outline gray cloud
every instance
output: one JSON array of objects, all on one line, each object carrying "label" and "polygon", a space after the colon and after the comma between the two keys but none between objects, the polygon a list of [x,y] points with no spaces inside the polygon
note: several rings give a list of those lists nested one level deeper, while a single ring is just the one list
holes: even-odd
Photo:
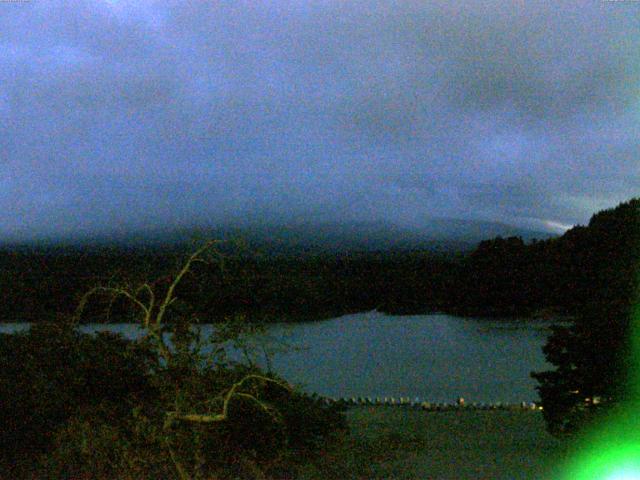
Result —
[{"label": "gray cloud", "polygon": [[0,175],[1,237],[97,231],[162,224],[185,224],[233,220],[262,215],[271,219],[386,220],[420,227],[433,215],[491,219],[520,225],[543,226],[545,221],[569,224],[585,223],[592,212],[636,195],[640,184],[638,165],[640,63],[637,59],[640,21],[630,6],[615,2],[528,2],[511,5],[486,0],[471,3],[403,1],[225,2],[11,2],[0,5]]}]

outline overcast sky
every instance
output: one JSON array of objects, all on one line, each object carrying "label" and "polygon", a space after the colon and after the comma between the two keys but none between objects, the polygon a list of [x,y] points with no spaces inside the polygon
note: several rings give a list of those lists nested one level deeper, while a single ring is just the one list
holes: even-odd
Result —
[{"label": "overcast sky", "polygon": [[431,216],[492,220],[549,230],[587,222],[591,214],[640,194],[640,3],[629,1],[387,1],[144,1],[0,1],[0,238],[25,238],[35,235],[83,235],[105,231],[254,219],[286,221],[387,221],[406,226],[423,226]]}]

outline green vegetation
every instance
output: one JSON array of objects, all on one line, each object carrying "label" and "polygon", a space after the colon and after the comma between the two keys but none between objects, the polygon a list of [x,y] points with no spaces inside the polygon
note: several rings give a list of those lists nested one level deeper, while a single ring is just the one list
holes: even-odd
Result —
[{"label": "green vegetation", "polygon": [[[468,254],[435,253],[428,251],[408,251],[277,254],[255,254],[246,249],[224,245],[224,268],[200,268],[180,284],[177,294],[202,321],[217,322],[240,314],[252,321],[313,320],[374,309],[395,314],[414,314],[438,311],[460,315],[531,317],[543,312],[573,316],[583,314],[583,306],[607,291],[614,292],[620,282],[632,277],[628,265],[616,265],[616,275],[611,275],[612,266],[603,260],[627,244],[613,232],[628,232],[617,225],[625,219],[606,221],[608,213],[602,212],[593,216],[588,226],[577,226],[560,237],[526,243],[519,237],[497,238],[481,242]],[[148,278],[159,278],[159,285],[175,270],[176,259],[184,255],[184,250],[174,246],[170,249],[140,249],[120,247],[30,249],[26,248],[0,251],[0,281],[4,297],[0,305],[0,321],[44,321],[60,313],[70,314],[89,284],[136,283]],[[133,314],[129,302],[121,301],[110,306],[110,321],[129,321]],[[93,303],[87,316],[94,321],[106,321],[104,305]],[[615,277],[615,283],[609,284],[602,279]]]},{"label": "green vegetation", "polygon": [[[594,215],[588,226],[574,228],[561,237],[527,244],[517,237],[483,241],[467,256],[447,256],[424,252],[365,253],[306,255],[301,257],[255,256],[229,251],[208,260],[209,243],[174,268],[178,252],[122,250],[42,252],[13,251],[0,254],[4,301],[0,305],[0,317],[6,320],[58,321],[37,326],[27,333],[0,336],[0,445],[2,453],[0,476],[16,478],[194,478],[386,478],[479,478],[542,478],[550,452],[560,445],[540,434],[540,417],[520,412],[466,412],[436,416],[410,411],[355,410],[348,415],[354,434],[348,435],[344,411],[293,389],[284,379],[257,369],[251,364],[230,363],[222,346],[229,341],[247,345],[246,334],[257,326],[228,319],[247,317],[256,320],[308,319],[376,308],[392,313],[415,313],[435,310],[470,315],[534,315],[542,310],[570,315],[572,326],[555,328],[543,351],[555,370],[534,373],[544,408],[543,417],[549,431],[557,437],[590,429],[615,408],[635,401],[640,376],[631,367],[631,311],[637,298],[640,249],[640,200],[635,199]],[[138,321],[148,334],[134,342],[114,335],[82,335],[69,320],[79,303],[76,319]],[[203,339],[190,327],[196,322],[226,321],[213,338]],[[213,343],[213,355],[206,358],[202,351],[207,342]],[[532,466],[531,475],[522,469],[524,464]]]},{"label": "green vegetation", "polygon": [[[136,284],[97,286],[82,297],[75,320],[50,324],[39,324],[27,332],[0,336],[0,477],[5,478],[177,478],[181,480],[239,478],[279,478],[292,476],[301,464],[313,463],[320,446],[329,445],[347,429],[342,408],[336,405],[328,406],[320,399],[298,391],[276,375],[263,372],[251,365],[229,362],[224,343],[242,341],[243,322],[229,324],[208,338],[202,338],[198,330],[192,327],[196,317],[185,315],[184,305],[177,301],[176,289],[197,263],[208,264],[205,256],[212,244],[208,243],[188,257],[178,272],[162,284],[144,282]],[[105,295],[110,304],[123,297],[137,309],[139,322],[145,329],[145,335],[134,342],[112,334],[91,335],[78,333],[75,325],[95,295]],[[212,344],[213,353],[205,355],[202,350],[207,343]]]},{"label": "green vegetation", "polygon": [[68,326],[42,324],[25,333],[0,337],[0,478],[90,478],[94,479],[135,478],[217,479],[232,478],[281,478],[316,460],[319,446],[329,445],[347,428],[342,411],[338,406],[327,406],[318,398],[294,390],[282,379],[249,367],[225,362],[221,352],[213,364],[198,368],[191,362],[162,366],[149,346],[104,333],[94,336],[80,333]]},{"label": "green vegetation", "polygon": [[558,435],[575,433],[599,420],[614,406],[624,402],[636,401],[638,388],[631,388],[630,381],[637,381],[637,371],[632,358],[632,312],[638,298],[638,270],[640,255],[640,200],[634,200],[594,215],[588,227],[577,231],[569,237],[572,242],[583,246],[578,252],[583,256],[579,264],[590,282],[588,286],[581,282],[581,277],[577,277],[570,295],[580,299],[576,307],[576,316],[571,326],[555,328],[544,349],[548,362],[555,366],[554,370],[532,374],[540,383],[538,389],[550,431]]}]

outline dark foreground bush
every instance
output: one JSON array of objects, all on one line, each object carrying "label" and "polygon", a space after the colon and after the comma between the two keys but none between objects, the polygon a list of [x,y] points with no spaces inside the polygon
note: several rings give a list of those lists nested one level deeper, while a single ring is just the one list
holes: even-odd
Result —
[{"label": "dark foreground bush", "polygon": [[[229,417],[225,422],[206,423],[178,421],[167,429],[165,411],[159,404],[142,406],[119,418],[113,418],[111,413],[102,408],[76,416],[58,431],[55,447],[46,460],[45,470],[49,478],[179,478],[179,469],[183,470],[188,478],[293,478],[298,467],[307,463],[313,463],[322,447],[337,439],[346,429],[345,413],[337,407],[324,405],[318,398],[264,384],[243,391],[268,405],[273,405],[273,411],[266,411],[252,400],[239,397],[230,404]],[[224,377],[234,376],[237,381],[246,374],[245,369],[240,368],[221,372],[210,371],[200,379],[204,383],[214,386]]]},{"label": "dark foreground bush", "polygon": [[0,448],[4,456],[44,450],[50,446],[56,430],[74,416],[103,404],[117,415],[121,415],[148,397],[153,396],[149,375],[154,358],[141,346],[110,333],[102,333],[95,335],[82,334],[68,325],[58,324],[37,324],[27,332],[0,335]]},{"label": "dark foreground bush", "polygon": [[[174,277],[150,283],[94,286],[81,298],[73,321],[79,322],[90,300],[100,295],[111,306],[120,298],[128,300],[138,313],[143,336],[135,342],[110,333],[95,336],[80,333],[71,326],[38,326],[27,333],[0,336],[0,443],[4,457],[0,478],[102,479],[151,478],[205,479],[244,478],[291,478],[299,464],[312,462],[324,446],[347,429],[344,411],[296,391],[285,381],[251,366],[251,348],[245,337],[252,334],[243,323],[230,322],[207,337],[193,324],[198,321],[187,305],[176,296],[176,289],[195,264],[209,264],[205,255],[217,244],[209,240],[188,257]],[[248,365],[227,361],[225,347],[230,343],[242,349]]]},{"label": "dark foreground bush", "polygon": [[[0,476],[61,479],[96,478],[291,478],[299,464],[313,462],[320,450],[347,429],[344,411],[293,389],[283,380],[251,367],[221,362],[202,367],[189,362],[161,365],[148,347],[112,334],[84,335],[71,327],[39,324],[27,333],[0,336],[0,438],[4,468]],[[20,462],[28,468],[8,468]],[[211,421],[224,412],[225,418]]]}]

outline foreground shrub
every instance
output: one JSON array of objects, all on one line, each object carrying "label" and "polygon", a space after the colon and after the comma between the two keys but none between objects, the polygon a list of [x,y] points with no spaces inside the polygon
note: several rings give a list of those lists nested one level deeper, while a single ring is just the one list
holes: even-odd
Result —
[{"label": "foreground shrub", "polygon": [[57,433],[55,449],[44,459],[43,468],[49,478],[180,478],[181,469],[187,478],[292,478],[299,466],[314,461],[323,445],[330,444],[347,428],[344,412],[333,406],[325,406],[318,398],[263,385],[249,390],[262,401],[279,405],[279,412],[275,418],[252,401],[240,398],[230,404],[228,421],[211,423],[179,421],[167,428],[163,409],[146,406],[135,409],[122,418],[113,418],[111,413],[100,407],[74,417]]},{"label": "foreground shrub", "polygon": [[80,412],[101,405],[107,405],[116,415],[120,415],[153,394],[149,374],[154,359],[141,345],[130,342],[118,335],[107,333],[94,335],[82,334],[68,324],[37,324],[26,332],[0,335],[0,448],[4,457],[47,449],[51,444],[52,438],[57,429]]},{"label": "foreground shrub", "polygon": [[[344,410],[336,406],[327,406],[316,397],[303,394],[273,374],[265,374],[250,361],[245,365],[227,361],[225,347],[244,337],[243,328],[222,328],[209,338],[203,339],[184,306],[176,302],[176,287],[208,247],[210,242],[191,255],[172,281],[134,286],[98,286],[89,291],[81,300],[76,320],[80,318],[90,296],[102,294],[111,303],[121,296],[141,311],[142,338],[134,341],[110,334],[87,335],[70,326],[37,326],[28,333],[1,337],[0,357],[3,368],[0,420],[2,446],[18,445],[13,454],[31,450],[33,460],[40,452],[35,477],[57,479],[106,478],[178,478],[182,480],[218,478],[290,478],[301,463],[312,462],[324,445],[332,442],[346,430]],[[248,343],[243,343],[243,352],[247,354]]]}]

